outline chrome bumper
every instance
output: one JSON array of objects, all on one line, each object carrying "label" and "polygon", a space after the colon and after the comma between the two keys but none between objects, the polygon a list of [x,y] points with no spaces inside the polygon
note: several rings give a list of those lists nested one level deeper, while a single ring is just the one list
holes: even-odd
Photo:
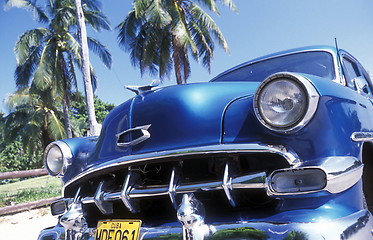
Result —
[{"label": "chrome bumper", "polygon": [[[235,223],[220,223],[209,225],[210,229],[216,229],[205,239],[281,239],[326,240],[366,240],[373,239],[372,229],[373,225],[372,215],[366,210],[362,210],[346,217],[321,222],[307,223],[278,223],[242,221]],[[153,228],[142,227],[139,239],[168,239],[167,234],[175,240],[178,234],[182,240],[182,228],[178,223],[172,226],[164,226]],[[60,225],[52,228],[43,230],[37,240],[65,240],[65,230]],[[86,230],[81,239],[93,240],[95,229],[90,228]]]},{"label": "chrome bumper", "polygon": [[[239,239],[307,239],[311,240],[318,239],[351,239],[364,240],[373,239],[371,231],[373,225],[372,216],[366,209],[354,213],[350,212],[336,218],[323,221],[317,220],[323,217],[312,210],[307,209],[308,215],[312,215],[307,222],[300,220],[291,213],[282,212],[283,216],[288,214],[291,218],[285,221],[271,219],[249,220],[213,223],[204,221],[204,211],[199,211],[199,207],[204,208],[193,197],[194,193],[200,191],[224,191],[230,203],[234,207],[234,199],[230,197],[230,191],[234,189],[249,188],[261,188],[267,190],[267,194],[277,198],[297,197],[294,195],[312,193],[314,192],[290,193],[274,193],[269,186],[271,175],[269,176],[265,173],[236,177],[230,174],[229,164],[226,164],[224,174],[221,181],[209,183],[188,185],[177,184],[177,171],[172,171],[169,185],[154,188],[138,188],[129,184],[133,176],[129,168],[121,191],[112,191],[106,188],[106,182],[102,180],[93,196],[80,196],[80,187],[77,191],[74,199],[66,198],[61,201],[59,211],[51,211],[60,216],[60,225],[40,232],[39,240],[86,239],[94,239],[95,228],[87,228],[85,217],[82,210],[82,205],[89,204],[95,204],[102,213],[109,216],[113,210],[112,201],[122,201],[131,212],[137,210],[132,208],[131,199],[168,195],[177,210],[177,221],[164,226],[152,227],[142,226],[139,239],[182,239],[186,240]],[[215,153],[269,152],[281,155],[288,161],[291,166],[289,170],[305,169],[311,167],[320,169],[325,172],[327,183],[324,188],[319,190],[330,194],[341,193],[356,184],[361,178],[363,165],[357,158],[350,156],[341,156],[319,159],[315,166],[304,166],[295,154],[280,147],[257,145],[223,145],[216,149],[211,147],[207,148],[201,148],[185,151],[157,153],[158,157]],[[68,185],[89,175],[114,166],[129,164],[128,160],[134,162],[155,157],[142,155],[135,159],[116,159],[91,168],[68,182]],[[173,200],[175,194],[183,194],[183,201],[180,205]],[[306,214],[302,209],[298,209],[302,214]]]}]

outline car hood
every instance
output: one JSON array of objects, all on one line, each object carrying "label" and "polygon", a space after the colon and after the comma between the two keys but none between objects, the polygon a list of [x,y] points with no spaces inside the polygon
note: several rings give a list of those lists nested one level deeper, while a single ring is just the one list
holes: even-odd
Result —
[{"label": "car hood", "polygon": [[[89,160],[89,164],[97,163],[127,155],[161,151],[205,145],[216,144],[221,143],[222,137],[222,126],[225,112],[229,104],[240,98],[254,94],[260,82],[241,82],[231,83],[220,82],[218,83],[198,83],[167,87],[158,89],[138,95],[117,107],[105,119],[100,137],[96,146],[96,150]],[[118,137],[125,135],[123,139],[128,142],[135,140],[144,135],[141,129],[143,129],[151,136],[142,142],[126,146],[118,146]]]}]

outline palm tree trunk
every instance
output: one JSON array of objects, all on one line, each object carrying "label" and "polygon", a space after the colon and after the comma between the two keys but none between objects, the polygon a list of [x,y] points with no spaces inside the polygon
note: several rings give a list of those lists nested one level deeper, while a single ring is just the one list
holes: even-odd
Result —
[{"label": "palm tree trunk", "polygon": [[72,138],[72,127],[70,119],[69,110],[70,103],[69,102],[68,95],[67,97],[65,93],[65,95],[62,101],[63,108],[64,120],[65,129],[66,133],[66,137],[68,138]]},{"label": "palm tree trunk", "polygon": [[45,113],[43,126],[41,132],[42,149],[44,149],[48,146],[47,145],[53,141],[51,137],[50,136],[48,129],[48,116],[46,116],[50,113],[47,113],[46,115]]},{"label": "palm tree trunk", "polygon": [[84,84],[87,111],[89,128],[88,135],[94,136],[99,135],[100,131],[100,127],[96,120],[94,104],[94,96],[91,81],[90,69],[89,56],[87,38],[86,28],[85,23],[85,19],[81,3],[81,0],[75,0],[76,11],[79,29],[80,34],[80,38],[82,50],[82,69]]},{"label": "palm tree trunk", "polygon": [[64,120],[64,125],[67,139],[68,138],[72,138],[72,128],[70,116],[70,110],[69,112],[70,107],[69,90],[67,77],[65,72],[64,71],[65,62],[63,57],[61,53],[61,56],[59,62],[60,71],[62,76],[62,85],[64,90],[62,101],[63,110]]}]

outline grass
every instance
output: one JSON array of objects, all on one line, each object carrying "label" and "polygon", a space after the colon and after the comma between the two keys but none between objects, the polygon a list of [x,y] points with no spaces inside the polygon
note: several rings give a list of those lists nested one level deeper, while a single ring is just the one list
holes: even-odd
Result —
[{"label": "grass", "polygon": [[43,176],[41,177],[33,178],[8,184],[0,185],[0,207],[2,207],[14,204],[29,202],[53,197],[60,196],[61,192],[61,183],[59,179],[49,176]]}]

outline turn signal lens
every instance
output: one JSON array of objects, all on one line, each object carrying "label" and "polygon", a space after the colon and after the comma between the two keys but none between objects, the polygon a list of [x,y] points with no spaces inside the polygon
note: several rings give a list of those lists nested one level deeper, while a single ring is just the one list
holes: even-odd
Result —
[{"label": "turn signal lens", "polygon": [[326,174],[323,170],[315,168],[308,168],[306,169],[297,169],[281,170],[277,172],[274,172],[270,180],[270,185],[272,190],[279,193],[290,193],[305,192],[321,190],[326,187],[327,181]]}]

